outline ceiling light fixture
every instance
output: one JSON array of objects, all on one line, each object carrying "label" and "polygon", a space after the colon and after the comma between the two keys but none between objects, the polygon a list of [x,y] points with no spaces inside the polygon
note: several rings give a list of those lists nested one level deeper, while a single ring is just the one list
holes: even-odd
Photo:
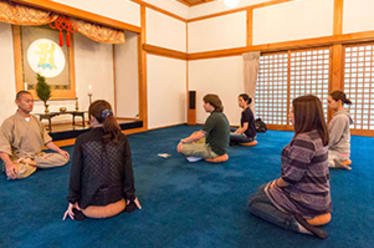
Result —
[{"label": "ceiling light fixture", "polygon": [[224,0],[224,3],[227,7],[232,8],[236,7],[239,3],[240,0]]}]

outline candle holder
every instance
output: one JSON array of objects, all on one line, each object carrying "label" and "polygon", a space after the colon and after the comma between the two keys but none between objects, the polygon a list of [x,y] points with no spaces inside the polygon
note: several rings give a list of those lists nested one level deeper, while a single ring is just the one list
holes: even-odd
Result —
[{"label": "candle holder", "polygon": [[92,93],[88,93],[89,99],[89,105],[91,105],[92,101]]},{"label": "candle holder", "polygon": [[75,110],[78,111],[79,111],[79,106],[78,97],[76,97],[75,106]]}]

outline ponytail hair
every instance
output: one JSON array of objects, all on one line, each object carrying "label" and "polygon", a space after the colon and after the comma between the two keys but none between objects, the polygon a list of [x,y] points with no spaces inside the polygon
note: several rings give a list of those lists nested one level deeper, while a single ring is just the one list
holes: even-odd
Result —
[{"label": "ponytail hair", "polygon": [[91,116],[95,117],[98,122],[102,124],[103,124],[104,132],[102,139],[105,144],[111,142],[111,140],[114,144],[118,144],[118,138],[121,132],[121,130],[119,125],[116,119],[113,114],[111,106],[107,101],[103,100],[96,100],[89,106],[89,110],[88,112],[89,116]]},{"label": "ponytail hair", "polygon": [[239,97],[241,97],[246,103],[247,101],[247,105],[251,104],[252,100],[251,96],[250,98],[248,94],[244,93],[242,94],[240,94]]},{"label": "ponytail hair", "polygon": [[339,90],[337,90],[332,92],[331,91],[330,96],[336,101],[342,100],[340,101],[344,104],[352,105],[351,104],[353,103],[347,98],[345,93]]}]

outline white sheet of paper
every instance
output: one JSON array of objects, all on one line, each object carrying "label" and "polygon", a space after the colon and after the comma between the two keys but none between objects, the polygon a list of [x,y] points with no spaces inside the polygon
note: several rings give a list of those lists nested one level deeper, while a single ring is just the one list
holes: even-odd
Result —
[{"label": "white sheet of paper", "polygon": [[203,159],[202,157],[191,156],[187,156],[189,157],[186,157],[187,161],[192,162],[197,162]]},{"label": "white sheet of paper", "polygon": [[171,155],[167,153],[159,153],[158,156],[164,158],[169,158]]}]

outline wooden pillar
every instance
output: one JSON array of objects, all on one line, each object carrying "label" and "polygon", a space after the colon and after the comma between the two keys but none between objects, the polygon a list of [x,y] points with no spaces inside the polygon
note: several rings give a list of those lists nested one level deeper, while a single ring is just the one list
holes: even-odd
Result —
[{"label": "wooden pillar", "polygon": [[[337,44],[332,46],[330,50],[331,56],[330,69],[331,67],[331,75],[329,88],[328,93],[329,93],[336,90],[344,90],[344,54],[343,47],[341,44]],[[329,109],[327,115],[328,121],[332,120],[331,119],[333,114]]]},{"label": "wooden pillar", "polygon": [[253,32],[253,8],[251,8],[246,11],[246,22],[247,40],[247,47],[251,47],[252,46]]},{"label": "wooden pillar", "polygon": [[344,59],[344,55],[343,46],[340,44],[335,44],[337,45],[333,45],[331,50],[332,52],[332,57],[331,78],[331,83],[329,88],[329,92],[331,92],[335,90],[343,90],[344,88],[344,65],[343,61]]},{"label": "wooden pillar", "polygon": [[[328,91],[329,93],[335,90],[344,90],[344,48],[342,44],[334,44],[330,50],[331,56],[330,63],[331,73],[329,89]],[[334,4],[333,35],[341,35],[343,26],[343,0],[334,0]],[[328,109],[328,122],[331,118],[333,113]]]},{"label": "wooden pillar", "polygon": [[146,53],[143,48],[146,41],[146,10],[144,6],[141,6],[141,32],[138,36],[138,60],[139,82],[139,116],[143,123],[143,127],[148,130],[148,119],[147,96],[147,66]]}]

